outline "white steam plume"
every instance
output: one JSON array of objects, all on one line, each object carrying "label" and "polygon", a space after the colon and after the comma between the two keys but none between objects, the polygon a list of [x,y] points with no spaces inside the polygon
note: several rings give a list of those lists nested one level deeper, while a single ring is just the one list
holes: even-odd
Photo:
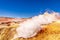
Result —
[{"label": "white steam plume", "polygon": [[18,37],[29,38],[34,36],[43,28],[45,27],[42,27],[42,24],[47,24],[52,23],[52,22],[57,20],[57,14],[59,13],[54,12],[50,14],[47,12],[45,12],[45,13],[41,15],[35,16],[28,20],[23,22],[24,23],[21,23],[19,27],[16,29],[17,35],[14,36],[16,37]]}]

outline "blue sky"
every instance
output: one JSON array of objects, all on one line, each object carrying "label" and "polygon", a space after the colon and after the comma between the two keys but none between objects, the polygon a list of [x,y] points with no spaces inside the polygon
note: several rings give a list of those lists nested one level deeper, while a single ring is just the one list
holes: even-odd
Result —
[{"label": "blue sky", "polygon": [[58,12],[60,12],[60,0],[0,0],[0,16],[7,17],[13,17],[22,18],[26,18],[34,16],[40,14],[40,12],[44,12],[46,10],[52,10]]}]

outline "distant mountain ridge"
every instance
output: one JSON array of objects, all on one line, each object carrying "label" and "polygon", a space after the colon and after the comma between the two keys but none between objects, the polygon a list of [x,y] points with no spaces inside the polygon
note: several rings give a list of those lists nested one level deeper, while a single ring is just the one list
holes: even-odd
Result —
[{"label": "distant mountain ridge", "polygon": [[15,21],[23,21],[29,18],[18,18],[6,17],[0,17],[0,22],[5,22],[17,20]]}]

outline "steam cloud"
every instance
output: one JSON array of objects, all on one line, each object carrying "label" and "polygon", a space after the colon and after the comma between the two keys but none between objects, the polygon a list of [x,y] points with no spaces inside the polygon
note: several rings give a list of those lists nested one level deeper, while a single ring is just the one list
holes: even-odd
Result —
[{"label": "steam cloud", "polygon": [[32,17],[33,18],[26,20],[28,21],[25,21],[22,23],[20,25],[16,30],[18,37],[29,38],[34,36],[43,28],[45,27],[42,27],[42,24],[48,24],[54,22],[52,21],[56,21],[59,16],[59,13],[55,12],[50,13],[50,14],[47,12],[44,13],[44,14]]}]

